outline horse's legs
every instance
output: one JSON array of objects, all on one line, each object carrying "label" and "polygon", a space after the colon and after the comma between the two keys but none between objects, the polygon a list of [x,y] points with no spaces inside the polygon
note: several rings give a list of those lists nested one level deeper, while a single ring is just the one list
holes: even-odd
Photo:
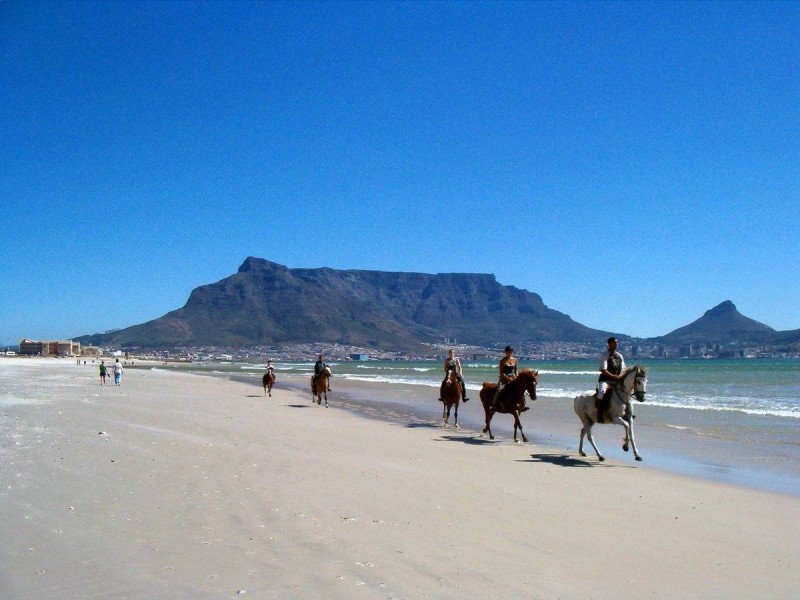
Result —
[{"label": "horse's legs", "polygon": [[486,412],[486,417],[485,426],[483,430],[483,434],[488,432],[490,439],[494,439],[493,435],[490,428],[490,423],[494,413],[493,409],[487,409]]},{"label": "horse's legs", "polygon": [[459,429],[458,420],[458,412],[459,404],[457,401],[455,405],[454,418],[454,429]]},{"label": "horse's legs", "polygon": [[626,443],[623,445],[623,449],[627,452],[627,441],[630,440],[630,445],[633,451],[636,461],[643,461],[637,450],[633,434],[632,422],[630,422],[621,416],[615,417],[613,422],[623,426],[625,433],[625,439]]},{"label": "horse's legs", "polygon": [[580,432],[579,447],[578,449],[579,455],[584,457],[587,455],[586,454],[583,449],[583,445],[586,432],[586,426],[582,427]]},{"label": "horse's legs", "polygon": [[605,460],[605,458],[600,452],[595,443],[592,432],[593,424],[589,424],[584,426],[585,433],[588,440],[594,449],[596,453],[598,458],[601,462]]},{"label": "horse's legs", "polygon": [[447,407],[444,403],[443,405],[442,420],[442,427],[446,426],[448,422],[449,416],[447,413]]},{"label": "horse's legs", "polygon": [[515,410],[513,414],[515,419],[514,426],[514,441],[517,442],[517,429],[519,429],[523,442],[528,442],[528,440],[524,433],[519,417],[519,411]]}]

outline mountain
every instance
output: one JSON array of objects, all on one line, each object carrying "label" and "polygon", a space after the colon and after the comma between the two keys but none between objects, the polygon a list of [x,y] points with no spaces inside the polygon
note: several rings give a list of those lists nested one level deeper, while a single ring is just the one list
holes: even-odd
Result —
[{"label": "mountain", "polygon": [[653,341],[671,344],[681,344],[710,342],[722,344],[733,342],[768,343],[775,343],[784,333],[787,339],[791,338],[791,332],[777,332],[772,328],[759,322],[744,316],[737,309],[733,302],[728,300],[705,312],[702,317],[691,323]]},{"label": "mountain", "polygon": [[248,257],[236,273],[218,282],[195,288],[184,306],[152,321],[112,332],[78,337],[81,343],[122,347],[168,348],[179,346],[247,346],[311,342],[340,343],[358,346],[405,350],[418,347],[422,342],[440,342],[444,337],[455,338],[460,342],[487,345],[526,341],[549,341],[598,342],[610,334],[589,328],[546,306],[538,294],[498,283],[492,274],[433,274],[329,269],[292,269],[263,259]]}]

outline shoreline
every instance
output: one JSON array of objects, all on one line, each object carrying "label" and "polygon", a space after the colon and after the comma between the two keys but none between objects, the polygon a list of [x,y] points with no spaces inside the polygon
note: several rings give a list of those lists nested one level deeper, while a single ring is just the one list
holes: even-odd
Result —
[{"label": "shoreline", "polygon": [[[5,467],[0,473],[0,573],[0,596],[22,600],[73,597],[118,598],[425,598],[502,597],[614,599],[633,595],[666,598],[701,597],[710,591],[730,598],[791,597],[800,583],[798,498],[669,473],[610,457],[604,464],[535,443],[518,445],[499,433],[495,443],[464,431],[442,430],[433,419],[407,419],[392,425],[351,413],[333,399],[330,409],[310,405],[310,394],[303,389],[278,388],[266,399],[257,381],[143,369],[126,369],[121,386],[99,386],[94,370],[48,366],[16,370],[0,364],[4,395],[0,399],[0,451]],[[334,381],[335,395],[347,393],[345,381]]]},{"label": "shoreline", "polygon": [[[722,433],[713,432],[713,440],[698,433],[698,427],[686,428],[670,425],[684,409],[648,405],[636,404],[635,436],[644,460],[638,466],[690,477],[800,497],[800,446],[783,455],[768,452],[775,449],[762,431],[754,432],[749,440],[742,441],[730,432],[725,419],[714,414],[714,426]],[[331,403],[359,415],[404,426],[440,426],[442,405],[432,398],[430,389],[418,385],[375,383],[334,377],[334,392],[328,396]],[[584,460],[577,453],[580,424],[572,408],[572,400],[540,396],[520,418],[531,445],[563,453],[580,460],[597,461],[588,440],[585,445],[587,456]],[[633,463],[633,454],[623,452],[619,444],[623,433],[621,426],[595,426],[595,440],[606,457],[625,463]],[[480,436],[484,417],[477,392],[470,392],[471,401],[461,406],[459,414],[460,434]],[[509,415],[496,415],[492,423],[495,442],[511,442],[513,423]],[[301,376],[282,377],[273,390],[273,395],[287,388],[302,393],[306,392],[307,383]],[[260,385],[257,375],[216,373],[216,377]],[[798,445],[791,421],[784,437]],[[751,416],[752,421],[773,422],[776,418]],[[704,426],[703,433],[711,426]]]}]

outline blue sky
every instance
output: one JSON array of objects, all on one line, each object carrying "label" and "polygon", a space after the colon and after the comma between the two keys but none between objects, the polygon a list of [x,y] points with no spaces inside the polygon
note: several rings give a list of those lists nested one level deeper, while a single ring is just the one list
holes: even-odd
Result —
[{"label": "blue sky", "polygon": [[69,337],[142,323],[183,305],[192,289],[231,276],[248,255],[264,258],[292,267],[494,273],[499,282],[539,293],[546,304],[586,325],[642,337],[661,335],[689,323],[723,300],[732,299],[742,313],[780,330],[800,328],[800,278],[797,273],[800,221],[800,2],[473,3],[25,2],[2,0],[0,4],[0,228],[2,232],[0,343],[32,338]]}]

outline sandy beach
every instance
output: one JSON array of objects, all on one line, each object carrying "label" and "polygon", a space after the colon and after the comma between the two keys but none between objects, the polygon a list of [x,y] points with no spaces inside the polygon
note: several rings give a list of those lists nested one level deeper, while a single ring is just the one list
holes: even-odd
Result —
[{"label": "sandy beach", "polygon": [[661,472],[612,456],[605,464],[538,443],[515,444],[506,436],[490,441],[469,430],[442,429],[429,420],[382,421],[363,417],[336,406],[334,391],[330,409],[310,405],[308,393],[277,385],[270,399],[252,382],[182,373],[126,369],[121,386],[100,386],[95,365],[79,366],[67,360],[0,359],[0,509],[0,597],[17,599],[66,598],[675,598],[719,596],[729,598],[795,598],[800,581],[800,498]]}]

